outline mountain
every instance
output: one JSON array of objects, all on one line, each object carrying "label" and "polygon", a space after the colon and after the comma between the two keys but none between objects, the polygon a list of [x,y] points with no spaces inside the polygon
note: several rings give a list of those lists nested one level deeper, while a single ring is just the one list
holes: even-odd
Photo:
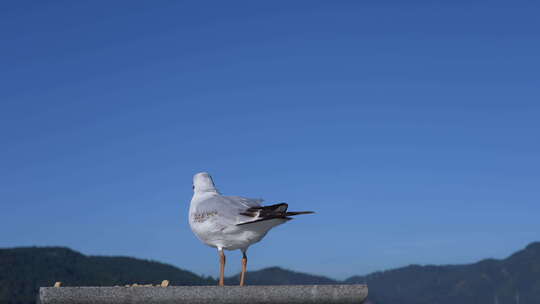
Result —
[{"label": "mountain", "polygon": [[465,265],[425,266],[414,265],[382,272],[378,272],[364,276],[357,276],[347,279],[344,283],[368,283],[371,301],[384,304],[396,303],[405,304],[444,304],[509,303],[540,303],[540,243],[536,242],[529,245],[524,249],[503,260],[488,259],[472,264]]},{"label": "mountain", "polygon": [[[413,265],[363,276],[354,276],[343,281],[337,281],[326,277],[292,271],[274,267],[247,273],[247,283],[251,285],[320,284],[369,284],[370,302],[377,304],[432,304],[533,303],[540,303],[540,242],[536,242],[502,260],[486,259],[473,264],[461,265],[425,266]],[[122,285],[134,283],[145,284],[156,284],[167,278],[174,285],[216,285],[216,279],[202,277],[166,264],[126,257],[108,257],[86,256],[67,248],[57,247],[31,247],[26,248],[0,249],[0,303],[34,303],[38,286],[52,286],[55,281],[62,281],[64,286],[101,286]],[[225,279],[228,284],[238,284],[239,274]]]},{"label": "mountain", "polygon": [[67,248],[59,247],[23,247],[25,248],[0,249],[0,303],[35,303],[38,287],[43,286],[52,286],[57,281],[61,281],[64,286],[110,286],[136,283],[141,284],[157,284],[166,279],[170,281],[172,285],[202,285],[215,284],[215,280],[211,278],[204,278],[187,271],[162,263],[126,257],[115,257],[87,256]]},{"label": "mountain", "polygon": [[[302,285],[323,284],[340,284],[340,282],[326,277],[291,271],[276,267],[273,267],[246,273],[247,282],[251,285],[293,285],[298,284]],[[234,276],[226,279],[226,284],[235,285],[239,284],[240,275],[238,274]]]}]

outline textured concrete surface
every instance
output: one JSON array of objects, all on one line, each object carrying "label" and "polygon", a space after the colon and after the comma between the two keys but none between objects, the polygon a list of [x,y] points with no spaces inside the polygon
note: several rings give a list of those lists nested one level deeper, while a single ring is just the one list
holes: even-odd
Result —
[{"label": "textured concrete surface", "polygon": [[366,299],[368,292],[367,285],[286,285],[284,286],[228,286],[224,287],[214,286],[203,286],[137,287],[44,287],[40,288],[39,297],[40,304],[59,304],[70,303],[74,304],[105,303],[168,303],[213,303],[217,304],[250,303],[353,303],[360,304]]}]

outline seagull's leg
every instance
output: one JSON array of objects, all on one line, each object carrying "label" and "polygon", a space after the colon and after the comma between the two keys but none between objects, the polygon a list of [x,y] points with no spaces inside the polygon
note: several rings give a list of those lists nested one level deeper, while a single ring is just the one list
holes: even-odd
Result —
[{"label": "seagull's leg", "polygon": [[242,249],[242,255],[243,253],[242,262],[242,270],[240,280],[240,286],[244,286],[245,284],[245,277],[247,269],[247,259],[246,250],[248,249]]},{"label": "seagull's leg", "polygon": [[220,275],[219,286],[224,286],[224,275],[226,258],[224,252],[222,248],[218,248],[218,250],[220,257]]}]

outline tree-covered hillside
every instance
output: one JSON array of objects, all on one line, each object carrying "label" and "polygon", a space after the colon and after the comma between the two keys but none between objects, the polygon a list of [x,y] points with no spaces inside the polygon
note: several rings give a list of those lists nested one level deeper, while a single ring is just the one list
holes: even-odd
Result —
[{"label": "tree-covered hillside", "polygon": [[376,303],[387,304],[399,303],[404,304],[451,304],[506,303],[510,304],[531,303],[540,303],[540,242],[530,244],[524,249],[503,260],[488,259],[472,264],[464,265],[426,266],[412,265],[397,269],[375,273],[365,276],[358,276],[347,279],[345,283],[367,283],[369,287],[370,299]]},{"label": "tree-covered hillside", "polygon": [[[327,284],[341,284],[341,282],[322,276],[315,275],[292,271],[280,268],[281,267],[271,267],[260,270],[247,273],[247,283],[250,285],[291,285],[300,284],[304,285]],[[232,285],[238,285],[240,280],[240,275],[238,274],[234,276],[226,279],[226,283]]]},{"label": "tree-covered hillside", "polygon": [[57,247],[24,247],[26,248],[0,249],[0,303],[35,303],[38,287],[43,286],[51,286],[57,281],[61,281],[64,286],[105,286],[122,285],[135,283],[144,284],[157,284],[166,279],[174,285],[200,285],[215,284],[214,280],[210,278],[203,278],[187,271],[162,263],[126,257],[114,257],[86,256],[67,248]]}]

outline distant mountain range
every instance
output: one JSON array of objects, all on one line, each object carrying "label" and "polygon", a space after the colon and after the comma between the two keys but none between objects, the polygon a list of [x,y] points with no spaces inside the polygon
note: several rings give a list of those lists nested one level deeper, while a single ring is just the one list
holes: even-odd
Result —
[{"label": "distant mountain range", "polygon": [[[412,265],[397,269],[374,273],[364,276],[354,276],[343,281],[334,280],[326,277],[291,271],[276,267],[249,272],[247,276],[249,285],[325,284],[344,284],[367,283],[369,287],[369,298],[371,302],[379,304],[449,304],[514,303],[519,304],[540,303],[540,241],[529,245],[524,249],[503,260],[487,259],[473,264],[461,265],[427,266]],[[61,281],[64,286],[107,286],[131,284],[157,284],[166,278],[173,285],[213,285],[217,283],[213,278],[199,276],[191,272],[158,262],[125,257],[86,256],[68,248],[58,247],[24,247],[19,248],[0,249],[0,303],[35,303],[38,286],[51,286],[57,281]],[[238,275],[226,279],[227,284],[238,284]]]},{"label": "distant mountain range", "polygon": [[527,304],[540,303],[540,242],[536,242],[502,260],[486,259],[473,264],[461,265],[427,266],[414,265],[382,272],[378,272],[364,276],[355,276],[345,280],[345,283],[367,283],[369,287],[370,299],[376,303],[388,304],[392,303],[409,304],[457,304],[490,303],[499,304]]}]

